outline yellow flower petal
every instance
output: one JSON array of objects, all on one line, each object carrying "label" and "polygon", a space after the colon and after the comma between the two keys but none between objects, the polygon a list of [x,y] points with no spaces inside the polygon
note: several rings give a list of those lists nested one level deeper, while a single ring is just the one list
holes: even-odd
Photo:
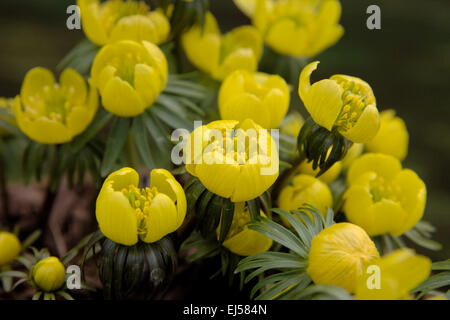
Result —
[{"label": "yellow flower petal", "polygon": [[114,77],[113,79],[108,82],[104,89],[102,93],[102,102],[105,109],[117,115],[124,117],[130,117],[135,116],[143,112],[147,106],[146,106],[141,98],[133,87],[128,83],[124,81],[118,77]]},{"label": "yellow flower petal", "polygon": [[162,193],[158,193],[153,199],[151,203],[147,220],[147,233],[142,239],[144,242],[151,243],[159,240],[169,233],[170,233],[176,230],[178,225],[177,210],[173,201],[166,194]]},{"label": "yellow flower petal", "polygon": [[21,244],[17,236],[11,233],[2,231],[0,234],[0,267],[7,264],[11,263],[19,254],[21,250]]},{"label": "yellow flower petal", "polygon": [[346,131],[340,131],[342,135],[351,141],[358,143],[365,143],[371,141],[376,135],[379,129],[380,122],[379,118],[379,114],[377,109],[375,105],[370,105],[366,107],[356,123],[355,126]]},{"label": "yellow flower petal", "polygon": [[393,234],[400,235],[414,227],[416,224],[423,216],[426,202],[426,187],[422,180],[418,177],[416,173],[408,169],[404,169],[394,179],[394,185],[398,185],[401,191],[399,196],[403,208],[408,214],[401,227],[393,231]]},{"label": "yellow flower petal", "polygon": [[335,285],[339,286],[352,293],[354,292],[358,283],[368,266],[376,262],[379,258],[379,254],[374,244],[365,231],[361,228],[350,223],[337,223],[321,231],[317,236],[313,238],[309,254],[307,272],[316,284]]},{"label": "yellow flower petal", "polygon": [[402,169],[401,163],[395,158],[387,155],[381,154],[370,153],[362,156],[354,161],[350,167],[348,172],[347,181],[350,185],[360,175],[365,172],[371,171],[376,173],[386,179],[390,180],[394,178]]},{"label": "yellow flower petal", "polygon": [[137,186],[139,181],[139,177],[136,171],[130,168],[124,168],[109,175],[105,181],[97,199],[96,206],[96,216],[101,232],[108,238],[115,242],[129,246],[136,244],[138,240],[137,227],[137,220],[135,211],[131,206],[129,201],[121,191],[131,185]]},{"label": "yellow flower petal", "polygon": [[395,116],[395,110],[386,110],[381,113],[380,118],[380,128],[377,134],[373,139],[366,143],[367,150],[371,152],[377,152],[392,155],[401,161],[406,157],[408,150],[409,135],[404,121],[400,118]]},{"label": "yellow flower petal", "polygon": [[177,208],[177,221],[176,230],[180,227],[184,220],[186,213],[187,207],[187,203],[185,193],[182,186],[180,184],[172,175],[170,172],[164,169],[152,169],[151,174],[150,187],[156,187],[158,191],[170,197],[170,198],[175,204]]},{"label": "yellow flower petal", "polygon": [[370,274],[368,274],[360,280],[357,286],[355,298],[359,300],[395,300],[402,299],[414,288],[425,280],[430,273],[431,267],[431,260],[421,255],[415,255],[413,250],[404,248],[405,249],[399,249],[381,258],[376,264],[379,268],[380,284],[380,288],[369,288],[368,283]]}]

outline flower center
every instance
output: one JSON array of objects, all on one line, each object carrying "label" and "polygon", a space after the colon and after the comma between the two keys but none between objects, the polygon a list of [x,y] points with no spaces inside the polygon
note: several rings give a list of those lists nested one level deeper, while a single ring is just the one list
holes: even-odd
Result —
[{"label": "flower center", "polygon": [[336,75],[330,78],[336,81],[343,89],[342,99],[343,103],[343,107],[336,121],[335,126],[344,131],[351,129],[356,123],[367,105],[376,103],[370,88],[365,85],[339,75]]},{"label": "flower center", "polygon": [[100,10],[102,23],[106,30],[111,31],[114,26],[121,18],[133,15],[146,15],[149,11],[149,7],[142,1],[138,1],[140,2],[129,0],[125,1],[119,0],[114,0],[112,1],[104,2],[101,6]]},{"label": "flower center", "polygon": [[371,195],[374,202],[378,202],[384,199],[388,199],[391,200],[396,201],[397,199],[394,186],[383,178],[379,176],[370,182],[369,186]]},{"label": "flower center", "polygon": [[24,107],[25,116],[32,120],[34,120],[40,117],[44,116],[50,119],[65,123],[67,115],[72,107],[71,103],[67,100],[66,95],[67,94],[57,83],[52,86],[46,86],[42,88],[38,94],[29,97],[28,99],[30,103]]},{"label": "flower center", "polygon": [[110,64],[116,68],[116,72],[115,75],[119,77],[124,81],[128,82],[134,88],[135,65],[140,63],[144,63],[143,57],[138,53],[133,53],[127,52],[127,53],[116,57],[112,60]]},{"label": "flower center", "polygon": [[147,234],[147,221],[150,210],[150,206],[153,199],[158,193],[156,187],[140,189],[133,185],[128,186],[130,187],[120,190],[126,196],[129,201],[130,205],[135,209],[138,223],[138,234],[143,235]]}]

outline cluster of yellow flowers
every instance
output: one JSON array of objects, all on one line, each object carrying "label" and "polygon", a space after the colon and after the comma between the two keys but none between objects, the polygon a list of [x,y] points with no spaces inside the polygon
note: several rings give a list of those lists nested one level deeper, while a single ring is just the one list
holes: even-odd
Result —
[{"label": "cluster of yellow flowers", "polygon": [[[287,211],[293,211],[310,204],[326,218],[331,210],[342,210],[348,222],[337,223],[324,229],[311,240],[306,271],[314,283],[339,286],[360,299],[409,299],[409,291],[425,280],[430,273],[431,261],[404,247],[381,257],[372,239],[381,235],[401,236],[413,228],[421,219],[424,213],[427,193],[425,184],[413,170],[403,168],[401,162],[407,156],[409,139],[405,123],[390,110],[379,113],[374,92],[368,83],[357,77],[338,74],[311,84],[310,78],[319,61],[308,63],[299,74],[298,96],[315,124],[350,143],[351,148],[322,175],[312,159],[295,164],[293,179],[280,180],[280,152],[276,139],[268,130],[280,128],[280,134],[298,138],[305,121],[299,113],[289,113],[292,86],[279,75],[259,72],[258,67],[265,45],[279,54],[302,59],[311,58],[337,42],[343,34],[343,28],[339,23],[341,8],[339,0],[233,0],[251,20],[252,25],[238,27],[223,34],[212,12],[204,12],[204,24],[196,23],[181,35],[180,43],[191,64],[221,86],[216,95],[219,119],[194,129],[184,149],[186,175],[178,180],[167,169],[151,169],[149,184],[139,182],[138,168],[125,167],[109,174],[98,194],[95,213],[101,233],[114,243],[128,247],[158,243],[182,226],[190,208],[195,208],[195,199],[182,187],[188,174],[210,194],[232,203],[232,220],[225,222],[225,209],[221,208],[214,230],[219,240],[222,228],[229,230],[220,245],[237,256],[250,256],[268,251],[274,242],[271,238],[251,228],[255,203],[265,204],[256,208],[256,215],[272,220],[271,205]],[[167,12],[160,9],[151,11],[143,1],[117,0],[78,0],[84,31],[88,39],[99,47],[87,79],[69,67],[61,73],[58,84],[50,70],[38,67],[27,72],[18,96],[10,100],[0,100],[0,106],[16,117],[1,119],[18,128],[28,137],[41,144],[60,144],[70,142],[91,124],[100,105],[109,112],[120,117],[137,117],[153,105],[166,87],[169,77],[168,58],[158,46],[169,39],[171,28]],[[36,263],[30,271],[30,282],[45,292],[58,291],[65,282],[65,267],[57,257],[48,257]],[[0,266],[10,265],[22,249],[16,235],[0,231]],[[381,290],[369,290],[366,269],[376,265],[381,271]],[[330,184],[339,180],[344,183],[343,205],[339,206]],[[274,184],[281,189],[276,199],[269,199]],[[282,223],[288,228],[294,227],[292,222],[281,216]],[[330,157],[335,151],[333,146],[326,151]],[[270,195],[266,204],[263,194]]]}]

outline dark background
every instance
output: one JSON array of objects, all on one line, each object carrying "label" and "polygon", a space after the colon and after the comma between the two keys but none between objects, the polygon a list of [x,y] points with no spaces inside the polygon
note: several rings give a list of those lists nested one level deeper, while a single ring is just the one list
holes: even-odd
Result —
[{"label": "dark background", "polygon": [[[433,223],[438,229],[435,239],[444,244],[444,249],[434,253],[425,249],[417,250],[436,260],[450,258],[450,182],[449,178],[450,162],[450,0],[373,1],[359,0],[342,0],[343,12],[341,22],[346,32],[340,41],[317,58],[322,63],[314,76],[315,80],[338,73],[358,76],[369,82],[374,90],[380,110],[394,108],[406,122],[410,135],[409,153],[404,165],[415,170],[426,183],[428,191],[427,205],[424,219]],[[55,66],[74,45],[85,36],[81,30],[70,31],[66,27],[66,7],[76,1],[62,0],[0,0],[0,96],[10,97],[18,94],[25,73],[32,67],[43,66],[55,70]],[[231,0],[212,0],[212,9],[224,31],[240,24],[249,23],[248,19],[236,9]],[[381,8],[382,30],[368,30],[366,26],[366,8],[371,4],[378,4]]]}]

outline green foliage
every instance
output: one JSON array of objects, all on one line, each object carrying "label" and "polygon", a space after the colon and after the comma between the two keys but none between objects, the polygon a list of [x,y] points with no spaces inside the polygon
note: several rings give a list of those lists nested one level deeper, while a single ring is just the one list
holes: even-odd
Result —
[{"label": "green foliage", "polygon": [[270,299],[303,299],[324,296],[349,299],[350,295],[342,289],[331,286],[322,286],[308,287],[312,280],[306,272],[308,255],[312,240],[320,231],[334,224],[332,210],[329,210],[326,218],[312,206],[307,205],[297,210],[289,212],[279,209],[271,209],[290,223],[294,232],[279,224],[267,218],[261,216],[257,219],[249,223],[248,227],[265,235],[284,247],[288,252],[266,252],[250,256],[242,259],[235,271],[237,273],[255,269],[243,280],[247,283],[258,276],[260,281],[253,287],[251,293],[252,298],[259,292],[255,299],[259,300]]}]

